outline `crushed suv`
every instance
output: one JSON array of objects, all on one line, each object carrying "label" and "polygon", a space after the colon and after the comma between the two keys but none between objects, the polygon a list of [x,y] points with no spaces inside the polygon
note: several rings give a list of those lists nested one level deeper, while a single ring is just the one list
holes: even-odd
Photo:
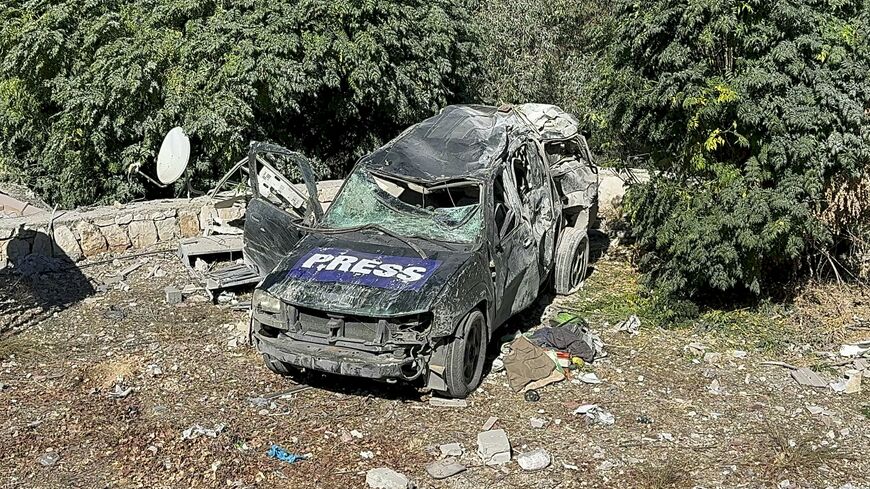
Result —
[{"label": "crushed suv", "polygon": [[[448,106],[438,114],[411,127],[389,143],[360,159],[325,212],[318,200],[312,169],[301,155],[266,145],[253,145],[249,161],[253,195],[246,212],[244,258],[267,273],[254,291],[250,337],[271,370],[285,375],[301,369],[386,380],[418,381],[450,397],[465,397],[480,384],[487,345],[494,331],[513,315],[531,305],[541,291],[550,285],[563,294],[577,289],[585,277],[589,254],[587,229],[597,210],[598,174],[584,137],[579,133],[576,120],[555,106],[527,103],[516,107]],[[269,166],[265,173],[255,165],[266,160],[262,154],[283,155],[296,164],[296,173],[303,183],[295,186]]]}]

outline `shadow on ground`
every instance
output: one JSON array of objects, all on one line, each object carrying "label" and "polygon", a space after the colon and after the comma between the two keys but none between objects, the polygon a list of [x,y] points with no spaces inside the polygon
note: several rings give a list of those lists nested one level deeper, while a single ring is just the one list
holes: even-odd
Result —
[{"label": "shadow on ground", "polygon": [[60,250],[45,233],[38,231],[30,242],[41,243],[45,252],[51,254],[31,254],[30,244],[23,240],[8,248],[7,266],[0,269],[0,338],[6,337],[20,331],[27,326],[38,323],[56,312],[63,310],[80,301],[94,294],[95,290],[89,279],[74,265],[73,261]]}]

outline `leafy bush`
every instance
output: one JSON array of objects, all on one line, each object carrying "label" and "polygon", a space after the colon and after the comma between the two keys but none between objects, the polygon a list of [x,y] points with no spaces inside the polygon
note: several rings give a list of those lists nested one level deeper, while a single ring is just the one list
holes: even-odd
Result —
[{"label": "leafy bush", "polygon": [[182,125],[193,139],[193,186],[206,187],[245,152],[249,139],[270,140],[321,158],[334,173],[342,173],[358,155],[461,95],[475,62],[470,15],[460,0],[400,1],[372,0],[248,0],[232,2],[205,0],[5,0],[0,7],[0,178],[28,185],[52,203],[69,206],[135,198],[146,192],[140,180],[125,177],[130,164],[152,165],[163,134],[174,125]]},{"label": "leafy bush", "polygon": [[596,90],[598,50],[603,48],[595,43],[608,28],[611,17],[607,14],[610,3],[596,0],[554,0],[550,1],[530,0],[490,0],[480,3],[475,11],[476,22],[479,26],[481,75],[472,88],[481,101],[492,104],[537,102],[556,104],[584,119],[590,112],[591,90]]},{"label": "leafy bush", "polygon": [[621,155],[646,154],[657,173],[649,184],[633,188],[626,199],[627,210],[644,254],[641,263],[651,285],[669,295],[692,296],[715,290],[762,292],[775,280],[820,260],[832,244],[832,232],[820,218],[831,200],[824,197],[835,181],[858,177],[870,161],[870,17],[867,0],[655,0],[641,4],[621,0],[613,7],[618,21],[612,33],[607,68],[601,71],[607,89],[599,100],[601,129],[609,132]]}]

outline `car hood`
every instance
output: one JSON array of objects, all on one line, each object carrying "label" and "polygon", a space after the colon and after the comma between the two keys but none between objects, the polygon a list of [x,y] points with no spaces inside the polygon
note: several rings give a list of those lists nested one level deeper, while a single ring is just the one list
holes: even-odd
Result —
[{"label": "car hood", "polygon": [[468,263],[473,254],[472,246],[447,248],[443,246],[417,239],[412,240],[423,252],[424,258],[403,240],[369,231],[360,231],[338,234],[311,234],[302,239],[297,245],[264,280],[260,287],[288,303],[298,306],[339,313],[373,317],[393,317],[430,311],[438,300],[440,292],[449,279]]}]

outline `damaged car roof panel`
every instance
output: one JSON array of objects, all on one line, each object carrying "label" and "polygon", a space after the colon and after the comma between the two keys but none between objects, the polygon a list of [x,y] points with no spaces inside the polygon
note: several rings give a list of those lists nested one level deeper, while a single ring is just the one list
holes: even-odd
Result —
[{"label": "damaged car roof panel", "polygon": [[363,159],[362,164],[371,171],[398,176],[411,180],[430,182],[474,177],[497,166],[497,157],[507,149],[508,135],[514,130],[521,130],[527,127],[515,111],[486,106],[452,105],[444,108],[440,113],[413,126],[387,144]]}]

